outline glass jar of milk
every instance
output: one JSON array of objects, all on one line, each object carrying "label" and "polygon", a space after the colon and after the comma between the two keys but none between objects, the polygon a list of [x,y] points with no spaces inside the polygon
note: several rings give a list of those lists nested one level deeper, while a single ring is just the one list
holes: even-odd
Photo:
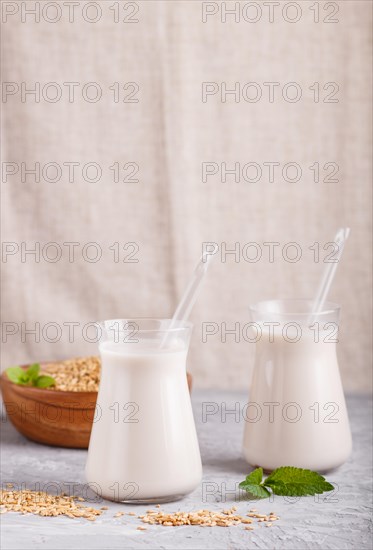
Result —
[{"label": "glass jar of milk", "polygon": [[348,417],[336,354],[336,345],[338,337],[339,305],[327,302],[319,314],[311,316],[313,302],[304,300],[274,300],[261,302],[250,307],[252,334],[250,338],[256,344],[256,357],[248,403],[245,407],[244,456],[252,466],[259,466],[268,471],[285,465],[324,471],[337,467],[345,462],[351,451],[352,444]]},{"label": "glass jar of milk", "polygon": [[186,375],[186,360],[192,327],[190,323],[171,323],[166,319],[120,319],[107,321],[98,324],[101,335],[99,347],[102,362],[100,383],[86,466],[86,478],[92,489],[107,499],[124,502],[151,503],[175,500],[194,490],[200,483],[202,475],[201,461]]}]

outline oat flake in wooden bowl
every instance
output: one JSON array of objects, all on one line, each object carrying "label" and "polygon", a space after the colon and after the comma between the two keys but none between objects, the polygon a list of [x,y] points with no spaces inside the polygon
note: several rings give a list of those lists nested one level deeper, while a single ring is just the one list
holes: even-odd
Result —
[{"label": "oat flake in wooden bowl", "polygon": [[79,392],[98,392],[100,377],[100,358],[95,356],[86,357],[67,360],[60,363],[51,363],[43,364],[41,373],[50,375],[55,379],[56,385],[49,388],[49,390]]}]

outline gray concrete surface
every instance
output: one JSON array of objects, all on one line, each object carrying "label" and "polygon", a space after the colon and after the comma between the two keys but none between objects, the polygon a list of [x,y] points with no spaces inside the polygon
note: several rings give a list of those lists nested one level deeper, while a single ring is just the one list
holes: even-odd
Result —
[{"label": "gray concrete surface", "polygon": [[[95,502],[95,506],[107,505],[109,509],[95,522],[63,517],[49,518],[11,513],[1,514],[1,550],[56,549],[187,549],[323,549],[372,549],[372,400],[368,397],[354,396],[347,399],[353,434],[354,448],[351,458],[345,465],[326,477],[339,488],[334,494],[296,499],[277,497],[271,502],[267,500],[257,501],[240,500],[240,493],[233,493],[236,483],[243,479],[250,469],[242,458],[241,449],[243,422],[237,424],[231,414],[223,424],[217,414],[204,423],[201,418],[202,401],[226,402],[228,408],[233,408],[236,401],[246,403],[246,396],[241,393],[213,392],[196,392],[192,396],[204,468],[203,485],[182,501],[166,504],[162,508],[167,511],[205,509],[218,510],[236,505],[239,513],[243,514],[253,507],[266,514],[273,510],[282,518],[271,528],[256,525],[254,531],[245,531],[242,526],[205,528],[194,526],[169,527],[153,526],[143,532],[136,530],[141,521],[131,516],[113,517],[117,511],[135,511],[139,516],[150,506],[122,505],[105,501]],[[54,448],[33,443],[19,435],[7,420],[3,420],[1,454],[2,484],[9,482],[35,489],[38,482],[42,489],[55,491],[57,487],[71,493],[73,486],[75,494],[85,495],[84,478],[85,451]],[[215,494],[207,494],[206,490],[216,488]]]}]

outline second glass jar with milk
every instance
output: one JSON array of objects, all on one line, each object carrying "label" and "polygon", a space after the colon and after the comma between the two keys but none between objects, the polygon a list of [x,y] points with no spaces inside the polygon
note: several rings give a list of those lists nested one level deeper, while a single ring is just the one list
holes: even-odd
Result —
[{"label": "second glass jar with milk", "polygon": [[272,300],[259,303],[250,307],[252,325],[252,341],[256,342],[256,354],[249,398],[245,413],[244,454],[247,461],[253,466],[261,466],[265,470],[270,471],[281,466],[293,466],[326,472],[344,463],[351,451],[351,435],[343,390],[340,377],[336,351],[336,344],[338,336],[339,305],[326,302],[316,316],[312,314],[313,302],[304,300]]}]

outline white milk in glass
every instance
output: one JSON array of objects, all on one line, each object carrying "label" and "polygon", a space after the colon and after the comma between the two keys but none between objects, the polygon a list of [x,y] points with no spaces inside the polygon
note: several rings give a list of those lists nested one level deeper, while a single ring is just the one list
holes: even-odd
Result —
[{"label": "white milk in glass", "polygon": [[[336,351],[337,325],[330,320],[333,312],[317,321],[319,325],[311,329],[307,324],[307,316],[285,314],[279,308],[276,315],[266,315],[269,322],[275,320],[280,326],[263,324],[263,315],[258,315],[257,334],[262,333],[256,344],[256,357],[248,403],[243,412],[245,422],[244,443],[244,456],[251,465],[260,466],[269,471],[281,466],[293,466],[326,472],[344,463],[350,454],[352,445],[347,411],[340,377]],[[292,308],[301,306],[292,304]]]},{"label": "white milk in glass", "polygon": [[[178,337],[172,338],[162,344],[163,336],[160,332],[155,339],[142,337],[140,324],[139,341],[134,344],[118,343],[103,341],[100,345],[102,365],[101,379],[96,408],[96,420],[93,425],[86,468],[86,476],[92,487],[105,498],[119,501],[158,502],[176,499],[194,490],[200,484],[202,473],[201,460],[186,376],[186,359],[188,342]],[[94,484],[100,486],[96,490]]]}]

